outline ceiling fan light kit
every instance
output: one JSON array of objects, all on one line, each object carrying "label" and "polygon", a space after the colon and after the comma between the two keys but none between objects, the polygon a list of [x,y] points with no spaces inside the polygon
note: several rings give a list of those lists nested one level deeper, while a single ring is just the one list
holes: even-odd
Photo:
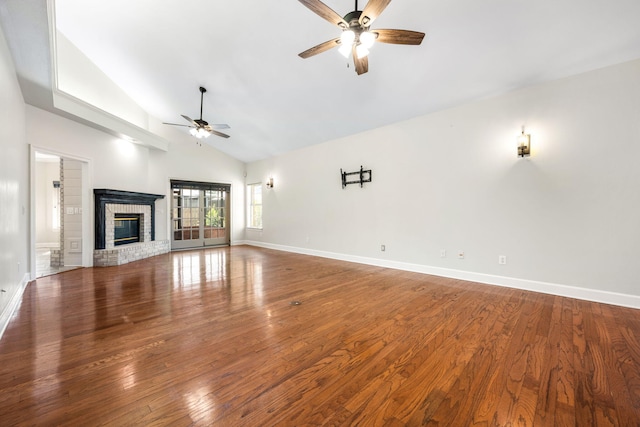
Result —
[{"label": "ceiling fan light kit", "polygon": [[305,59],[323,52],[337,46],[340,53],[347,58],[352,55],[357,75],[366,73],[368,69],[368,59],[369,51],[376,41],[391,44],[420,45],[424,37],[424,33],[414,31],[393,29],[371,30],[370,27],[373,22],[392,0],[370,0],[362,11],[358,10],[358,1],[355,0],[355,10],[342,17],[319,0],[298,0],[304,5],[319,16],[342,29],[341,36],[315,46],[299,54],[300,57]]},{"label": "ceiling fan light kit", "polygon": [[190,131],[191,135],[195,137],[200,139],[209,137],[212,134],[203,128],[191,128]]}]

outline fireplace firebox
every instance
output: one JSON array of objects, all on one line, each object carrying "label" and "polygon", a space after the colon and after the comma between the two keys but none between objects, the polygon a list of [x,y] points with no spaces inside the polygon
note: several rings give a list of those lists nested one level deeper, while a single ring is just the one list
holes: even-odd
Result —
[{"label": "fireplace firebox", "polygon": [[114,215],[114,245],[116,246],[133,243],[140,242],[140,227],[142,214],[116,213]]}]

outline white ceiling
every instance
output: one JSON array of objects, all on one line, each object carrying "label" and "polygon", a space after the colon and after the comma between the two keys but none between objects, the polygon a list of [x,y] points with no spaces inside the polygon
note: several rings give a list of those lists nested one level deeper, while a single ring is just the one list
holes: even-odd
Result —
[{"label": "white ceiling", "polygon": [[[298,148],[341,137],[526,86],[630,60],[640,58],[640,0],[393,0],[371,27],[405,29],[427,33],[421,46],[375,44],[369,58],[369,72],[359,77],[335,49],[304,60],[296,54],[339,35],[340,31],[295,0],[260,1],[182,0],[56,0],[57,28],[151,115],[162,121],[181,123],[180,114],[199,117],[199,86],[207,87],[203,118],[211,123],[229,123],[229,140],[211,136],[205,142],[247,163]],[[342,16],[354,8],[354,0],[325,0],[326,4]]]}]

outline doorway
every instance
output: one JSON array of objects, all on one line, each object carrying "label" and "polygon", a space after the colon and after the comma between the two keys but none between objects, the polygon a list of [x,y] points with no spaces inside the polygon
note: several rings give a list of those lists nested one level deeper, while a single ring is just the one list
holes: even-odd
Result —
[{"label": "doorway", "polygon": [[86,265],[86,251],[85,236],[87,203],[84,196],[86,184],[87,162],[66,157],[46,151],[33,150],[32,198],[33,208],[32,215],[33,232],[32,261],[32,277],[36,278],[65,271]]},{"label": "doorway", "polygon": [[226,245],[230,244],[229,221],[229,204],[230,185],[224,184],[196,182],[171,180],[172,198],[171,214],[172,230],[172,250],[202,247],[205,246]]}]

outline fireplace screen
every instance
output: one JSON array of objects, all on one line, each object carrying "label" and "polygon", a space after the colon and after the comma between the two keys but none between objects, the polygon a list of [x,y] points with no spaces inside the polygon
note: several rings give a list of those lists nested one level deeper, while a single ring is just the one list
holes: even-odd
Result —
[{"label": "fireplace screen", "polygon": [[114,221],[114,246],[133,243],[140,242],[140,225],[142,221],[142,214],[115,214]]}]

